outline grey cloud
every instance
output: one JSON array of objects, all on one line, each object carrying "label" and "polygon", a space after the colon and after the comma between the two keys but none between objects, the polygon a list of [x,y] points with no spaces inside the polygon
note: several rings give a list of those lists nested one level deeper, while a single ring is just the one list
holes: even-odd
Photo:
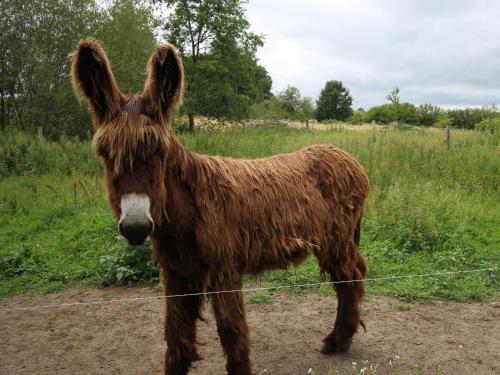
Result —
[{"label": "grey cloud", "polygon": [[249,19],[253,30],[266,35],[266,44],[258,53],[261,63],[267,68],[273,79],[275,91],[279,91],[290,84],[298,87],[304,95],[316,98],[327,79],[340,79],[350,88],[355,100],[354,105],[367,108],[385,102],[385,96],[394,86],[399,86],[403,100],[418,103],[430,102],[446,106],[461,106],[500,103],[500,7],[500,3],[493,1],[330,1],[275,1],[253,0],[247,6]]}]

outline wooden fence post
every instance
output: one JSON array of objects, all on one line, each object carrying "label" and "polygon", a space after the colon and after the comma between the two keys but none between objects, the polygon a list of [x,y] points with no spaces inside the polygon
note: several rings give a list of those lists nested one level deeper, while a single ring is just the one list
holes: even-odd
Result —
[{"label": "wooden fence post", "polygon": [[39,126],[37,129],[37,134],[40,139],[44,138],[43,137],[43,127]]},{"label": "wooden fence post", "polygon": [[446,129],[446,138],[447,150],[450,150],[451,131],[451,127],[448,125]]}]

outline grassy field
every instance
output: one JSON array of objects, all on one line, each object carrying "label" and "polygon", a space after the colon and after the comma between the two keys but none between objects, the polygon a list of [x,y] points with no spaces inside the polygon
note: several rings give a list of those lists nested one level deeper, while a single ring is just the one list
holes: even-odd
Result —
[{"label": "grassy field", "polygon": [[[263,126],[255,128],[236,129],[180,135],[181,140],[191,149],[202,153],[251,158],[292,151],[313,143],[329,143],[347,150],[359,159],[369,173],[372,189],[362,228],[362,251],[369,264],[369,278],[388,276],[496,267],[500,264],[500,136],[470,131],[453,131],[451,150],[446,150],[444,130],[430,130],[400,129],[353,131],[338,126],[327,131],[310,131]],[[33,289],[46,292],[77,285],[116,285],[130,283],[155,283],[157,279],[147,246],[129,249],[119,236],[106,203],[100,166],[91,153],[89,143],[66,140],[56,143],[41,141],[21,133],[5,133],[0,143],[0,295],[14,294]],[[438,298],[465,301],[500,297],[500,285],[497,271],[447,276],[372,282],[367,285],[369,293],[381,293],[398,296],[409,300]],[[317,265],[313,258],[298,268],[266,274],[246,281],[276,285],[319,281]]]}]

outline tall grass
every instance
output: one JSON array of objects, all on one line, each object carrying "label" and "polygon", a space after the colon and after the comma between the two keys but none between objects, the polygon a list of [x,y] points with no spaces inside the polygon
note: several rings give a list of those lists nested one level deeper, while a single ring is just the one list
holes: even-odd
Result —
[{"label": "tall grass", "polygon": [[[500,265],[500,152],[498,135],[469,131],[452,131],[452,148],[447,150],[444,131],[420,130],[353,131],[338,127],[325,131],[308,131],[265,126],[254,128],[237,128],[216,132],[201,132],[180,134],[182,142],[197,152],[235,157],[252,158],[293,151],[313,143],[335,144],[356,156],[369,172],[372,188],[362,227],[362,250],[369,264],[369,277],[490,267]],[[147,248],[129,249],[119,237],[104,199],[100,166],[91,153],[89,143],[68,140],[58,143],[47,142],[21,133],[10,133],[0,141],[0,260],[0,294],[10,294],[30,289],[51,290],[76,284],[103,285],[156,281]],[[369,284],[369,290],[409,298],[450,298],[460,300],[481,299],[499,295],[497,272],[487,272],[446,277],[407,279]],[[312,282],[318,280],[317,264],[312,258],[299,268],[269,273],[248,281],[260,280],[272,284]]]}]

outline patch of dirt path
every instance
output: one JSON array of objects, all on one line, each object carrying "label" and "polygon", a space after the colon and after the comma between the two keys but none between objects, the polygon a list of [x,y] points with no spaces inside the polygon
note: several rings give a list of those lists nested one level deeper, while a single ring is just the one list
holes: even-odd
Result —
[{"label": "patch of dirt path", "polygon": [[[255,374],[390,374],[500,374],[500,302],[462,304],[439,302],[428,304],[401,305],[397,300],[385,297],[376,297],[364,303],[363,315],[369,331],[356,334],[350,352],[341,355],[325,356],[319,353],[322,339],[329,331],[333,323],[336,299],[315,294],[297,295],[276,294],[269,303],[260,304],[247,304],[247,317],[250,329],[253,370]],[[0,312],[0,374],[162,374],[164,346],[163,337],[163,302],[159,299],[107,304]],[[55,304],[60,302],[157,296],[152,289],[126,288],[108,289],[74,289],[50,295],[22,295],[0,299],[0,309],[23,305]],[[217,338],[213,316],[207,306],[206,323],[199,323],[199,340],[204,343],[199,350],[205,359],[195,364],[192,374],[224,374],[224,357]]]}]

